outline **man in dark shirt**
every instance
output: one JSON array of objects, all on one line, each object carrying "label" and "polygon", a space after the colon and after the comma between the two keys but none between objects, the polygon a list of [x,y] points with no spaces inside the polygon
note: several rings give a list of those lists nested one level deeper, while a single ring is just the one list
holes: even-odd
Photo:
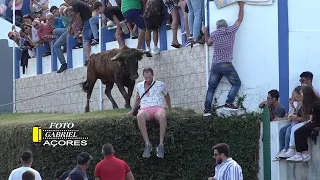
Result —
[{"label": "man in dark shirt", "polygon": [[82,152],[78,155],[77,160],[77,165],[70,173],[67,179],[65,180],[88,180],[87,174],[86,173],[86,169],[88,169],[90,163],[93,158],[93,157],[86,152]]},{"label": "man in dark shirt", "polygon": [[84,48],[86,59],[85,65],[86,65],[88,60],[89,60],[90,56],[91,47],[92,33],[90,26],[89,20],[92,16],[92,12],[90,6],[84,2],[83,2],[79,0],[73,0],[71,4],[73,11],[73,15],[77,17],[80,17],[82,22],[83,28],[82,33]]},{"label": "man in dark shirt", "polygon": [[265,105],[268,104],[270,113],[270,120],[273,121],[284,120],[285,118],[286,111],[283,105],[278,101],[279,97],[280,96],[278,91],[274,89],[272,91],[271,89],[268,93],[267,101],[262,101],[264,102],[260,103],[259,108],[264,108]]}]

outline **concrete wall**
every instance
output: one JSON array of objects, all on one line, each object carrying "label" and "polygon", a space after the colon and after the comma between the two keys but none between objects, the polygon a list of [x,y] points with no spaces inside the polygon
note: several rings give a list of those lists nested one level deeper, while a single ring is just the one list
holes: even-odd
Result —
[{"label": "concrete wall", "polygon": [[[313,158],[309,161],[304,163],[288,163],[284,160],[273,162],[271,161],[271,180],[319,180],[320,166],[319,162],[320,152],[319,146],[320,138],[318,137],[316,146],[310,139],[309,142],[309,149]],[[271,160],[275,157],[279,150],[279,131],[281,128],[289,123],[289,121],[281,121],[277,122],[272,122],[271,125]]]}]

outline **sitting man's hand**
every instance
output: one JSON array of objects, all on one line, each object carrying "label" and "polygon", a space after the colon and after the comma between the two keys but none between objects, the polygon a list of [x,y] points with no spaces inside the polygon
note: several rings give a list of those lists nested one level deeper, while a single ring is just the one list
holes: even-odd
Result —
[{"label": "sitting man's hand", "polygon": [[133,112],[131,111],[127,113],[127,114],[132,116],[133,114]]}]

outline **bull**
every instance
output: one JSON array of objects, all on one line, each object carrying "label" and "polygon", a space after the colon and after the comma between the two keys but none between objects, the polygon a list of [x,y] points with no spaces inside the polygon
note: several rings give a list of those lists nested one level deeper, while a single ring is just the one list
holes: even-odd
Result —
[{"label": "bull", "polygon": [[[129,48],[126,46],[118,50],[117,48],[101,52],[102,53],[92,54],[89,61],[87,65],[87,80],[81,83],[83,91],[87,93],[87,100],[85,110],[85,112],[89,112],[89,103],[94,86],[97,79],[101,79],[102,83],[106,85],[105,92],[106,96],[108,97],[112,104],[113,109],[117,109],[119,107],[111,95],[111,91],[115,83],[122,95],[125,100],[125,108],[131,108],[130,102],[135,84],[136,79],[139,77],[138,72],[138,61],[143,60],[143,55],[148,53],[148,51],[133,48]],[[127,87],[128,91],[127,93],[124,87]]]}]

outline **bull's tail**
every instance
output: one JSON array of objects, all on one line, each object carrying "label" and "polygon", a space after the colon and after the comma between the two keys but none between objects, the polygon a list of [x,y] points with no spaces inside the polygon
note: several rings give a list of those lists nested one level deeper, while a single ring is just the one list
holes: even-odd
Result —
[{"label": "bull's tail", "polygon": [[89,89],[89,84],[87,80],[83,82],[81,83],[80,83],[82,87],[82,90],[87,93]]}]

